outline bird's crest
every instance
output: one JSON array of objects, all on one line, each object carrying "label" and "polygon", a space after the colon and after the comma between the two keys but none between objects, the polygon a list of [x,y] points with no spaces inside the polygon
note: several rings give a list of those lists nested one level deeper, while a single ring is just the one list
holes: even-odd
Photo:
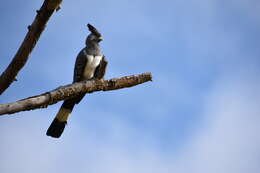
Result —
[{"label": "bird's crest", "polygon": [[95,35],[99,37],[101,37],[101,35],[99,31],[93,26],[91,24],[87,24],[89,31]]}]

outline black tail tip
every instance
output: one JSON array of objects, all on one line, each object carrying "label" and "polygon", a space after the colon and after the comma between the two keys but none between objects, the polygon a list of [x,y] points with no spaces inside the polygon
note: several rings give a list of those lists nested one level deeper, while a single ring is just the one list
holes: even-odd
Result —
[{"label": "black tail tip", "polygon": [[47,136],[50,136],[55,138],[59,138],[63,132],[65,127],[67,123],[66,121],[64,122],[59,121],[56,117],[52,122],[46,133]]}]

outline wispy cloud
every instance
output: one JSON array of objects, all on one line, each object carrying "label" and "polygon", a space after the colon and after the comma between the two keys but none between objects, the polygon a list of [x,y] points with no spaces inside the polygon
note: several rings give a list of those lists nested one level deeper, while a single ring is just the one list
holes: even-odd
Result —
[{"label": "wispy cloud", "polygon": [[[14,120],[6,119],[7,125],[1,125],[1,131],[3,132],[1,145],[1,171],[6,172],[25,172],[29,171],[46,172],[54,172],[59,170],[65,172],[75,171],[80,172],[138,172],[152,172],[156,173],[161,172],[210,172],[243,173],[248,172],[255,173],[259,172],[260,168],[258,163],[260,155],[259,149],[260,139],[258,133],[260,129],[259,125],[260,121],[259,115],[260,111],[258,104],[260,100],[259,89],[259,82],[253,79],[244,78],[239,78],[234,74],[221,77],[216,83],[205,99],[204,111],[203,115],[205,119],[200,128],[196,130],[187,142],[181,147],[177,153],[173,154],[171,150],[166,153],[156,146],[155,138],[147,138],[133,127],[126,122],[118,119],[111,119],[109,113],[104,121],[103,127],[107,126],[107,134],[101,137],[90,127],[87,132],[83,124],[73,121],[73,125],[68,125],[67,131],[61,140],[54,140],[43,136],[39,129],[43,128],[41,115],[36,116],[30,113]],[[31,123],[27,125],[23,125],[27,122]],[[16,133],[23,134],[20,137]]]},{"label": "wispy cloud", "polygon": [[[259,131],[259,103],[259,57],[258,41],[256,32],[259,27],[258,2],[250,2],[235,1],[223,2],[215,0],[205,1],[171,1],[150,2],[152,1],[93,1],[91,5],[82,0],[76,3],[65,0],[62,9],[51,21],[29,63],[21,74],[19,83],[15,83],[1,99],[1,102],[12,101],[40,91],[47,90],[71,81],[73,64],[77,53],[84,45],[84,40],[87,33],[83,28],[86,23],[95,21],[105,35],[106,40],[102,45],[110,61],[108,73],[108,77],[138,72],[142,70],[153,71],[155,82],[130,89],[89,95],[77,106],[61,139],[55,140],[45,136],[45,131],[60,105],[51,106],[47,109],[20,113],[13,116],[0,116],[0,141],[0,172],[14,173],[19,172],[72,172],[115,173],[119,172],[184,173],[189,172],[256,173],[260,171],[259,163],[260,153],[258,148],[260,144]],[[2,43],[3,54],[0,56],[7,56],[6,44]]]}]

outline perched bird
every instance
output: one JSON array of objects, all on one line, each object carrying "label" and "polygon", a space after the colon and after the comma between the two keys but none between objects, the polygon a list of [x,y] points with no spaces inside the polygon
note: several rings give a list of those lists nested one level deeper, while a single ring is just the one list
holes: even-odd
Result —
[{"label": "perched bird", "polygon": [[[88,80],[92,79],[97,78],[98,72],[100,68],[100,62],[105,59],[99,45],[99,42],[103,39],[99,31],[93,26],[89,24],[88,23],[88,28],[91,33],[87,36],[85,44],[85,48],[82,49],[79,53],[77,57],[74,69],[74,73],[73,82],[78,82],[84,80]],[[71,113],[75,105],[79,103],[85,95],[85,93],[74,98],[70,99],[64,101],[55,117],[47,131],[46,135],[49,136],[56,138],[59,138],[63,132],[69,116]]]}]

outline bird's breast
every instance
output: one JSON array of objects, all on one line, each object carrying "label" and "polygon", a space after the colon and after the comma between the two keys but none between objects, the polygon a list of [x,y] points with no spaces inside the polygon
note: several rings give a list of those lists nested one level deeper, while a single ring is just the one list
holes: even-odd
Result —
[{"label": "bird's breast", "polygon": [[83,76],[85,80],[93,78],[95,71],[97,67],[100,63],[102,58],[102,56],[86,55],[87,61],[87,63],[85,67]]}]

